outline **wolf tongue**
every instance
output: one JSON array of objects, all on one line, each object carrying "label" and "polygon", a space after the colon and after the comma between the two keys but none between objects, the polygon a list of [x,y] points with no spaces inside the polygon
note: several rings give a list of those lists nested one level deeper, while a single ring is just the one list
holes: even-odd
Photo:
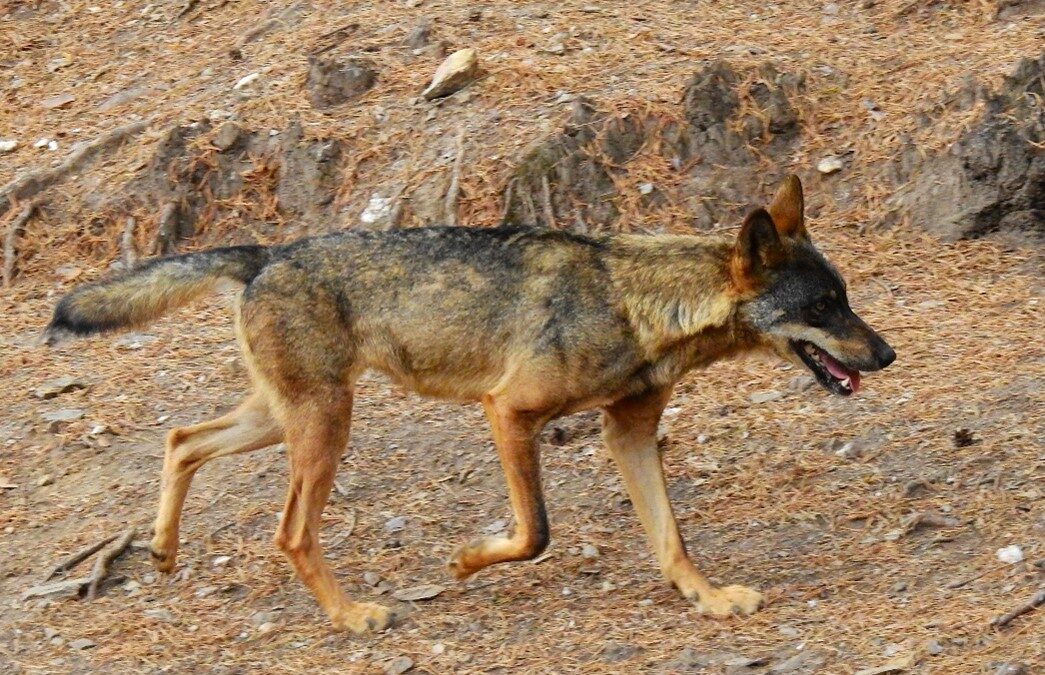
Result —
[{"label": "wolf tongue", "polygon": [[821,361],[829,372],[835,377],[840,380],[849,380],[850,387],[854,393],[859,389],[860,381],[860,375],[859,371],[849,369],[828,354],[826,351],[820,350],[819,356]]}]

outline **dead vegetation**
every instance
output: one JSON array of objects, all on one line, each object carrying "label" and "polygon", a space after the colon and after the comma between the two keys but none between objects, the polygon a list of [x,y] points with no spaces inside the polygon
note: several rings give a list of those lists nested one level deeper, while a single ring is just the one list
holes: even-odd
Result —
[{"label": "dead vegetation", "polygon": [[[998,672],[1007,663],[1042,668],[1041,364],[1040,253],[1033,245],[984,240],[943,245],[910,225],[883,231],[877,225],[895,209],[895,159],[913,152],[930,159],[978,124],[1020,59],[1040,53],[1043,25],[1029,2],[696,3],[632,3],[276,2],[261,16],[250,3],[0,3],[0,70],[6,82],[0,137],[17,136],[17,149],[0,156],[7,287],[0,296],[0,374],[9,393],[0,421],[1,665],[16,672],[378,671],[411,665],[418,672],[876,672]],[[748,620],[705,621],[661,584],[591,417],[570,418],[548,433],[546,482],[555,543],[541,562],[487,571],[469,584],[450,583],[441,566],[452,547],[482,530],[508,527],[503,488],[479,411],[410,398],[376,379],[363,382],[352,445],[326,515],[333,565],[352,594],[386,602],[398,592],[405,619],[389,633],[367,638],[333,635],[270,541],[285,475],[279,448],[206,467],[189,493],[181,567],[170,579],[154,574],[137,540],[110,567],[95,601],[20,599],[55,564],[153,514],[165,428],[193,423],[234,405],[243,384],[224,301],[206,302],[138,334],[93,340],[53,352],[34,345],[56,297],[72,284],[154,251],[244,241],[268,241],[355,225],[372,203],[389,209],[372,227],[446,221],[484,226],[519,217],[564,227],[678,231],[722,227],[789,167],[807,178],[814,236],[847,275],[854,303],[894,343],[900,359],[853,401],[831,400],[770,361],[724,364],[687,379],[672,403],[664,430],[672,492],[690,548],[714,577],[761,586],[771,602]],[[306,94],[309,56],[367,60],[377,84],[346,103],[317,111]],[[445,53],[476,47],[484,71],[477,83],[436,102],[419,97]],[[32,394],[43,381],[73,373],[90,384],[44,400]],[[985,94],[947,105],[973,74]],[[840,159],[842,171],[822,176],[812,168],[826,155]],[[1023,561],[1000,563],[998,549],[1019,545]],[[74,100],[49,109],[40,104],[67,92]],[[45,421],[43,414],[70,410],[67,421]],[[59,150],[32,147],[41,138],[56,140]],[[720,107],[708,92],[724,82]]]}]

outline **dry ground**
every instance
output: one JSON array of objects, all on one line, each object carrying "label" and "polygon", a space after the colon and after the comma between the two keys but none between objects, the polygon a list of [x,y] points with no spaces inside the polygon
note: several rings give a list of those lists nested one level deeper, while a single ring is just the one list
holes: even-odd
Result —
[{"label": "dry ground", "polygon": [[[211,300],[157,323],[136,339],[98,338],[47,351],[33,341],[70,277],[98,275],[117,247],[111,239],[83,230],[85,193],[115,187],[149,153],[154,134],[48,196],[48,207],[27,232],[22,276],[0,296],[0,370],[5,392],[0,433],[0,667],[17,672],[365,672],[407,655],[421,672],[635,672],[650,671],[763,672],[805,652],[794,672],[850,673],[892,662],[911,672],[976,673],[1019,662],[1031,673],[1045,668],[1042,610],[995,630],[992,619],[1026,601],[1043,583],[1043,363],[1040,250],[985,241],[947,245],[905,229],[854,236],[853,225],[871,221],[882,185],[867,183],[867,200],[825,205],[811,225],[813,236],[849,279],[853,304],[896,348],[899,360],[849,401],[788,385],[800,374],[769,360],[722,364],[686,378],[671,405],[665,451],[676,509],[692,553],[712,578],[762,587],[770,604],[754,617],[707,621],[662,583],[590,415],[561,420],[548,432],[544,456],[554,543],[541,563],[491,568],[466,585],[449,581],[441,565],[456,544],[509,518],[503,484],[480,410],[420,400],[374,378],[362,383],[353,436],[324,525],[330,561],[351,594],[388,603],[393,590],[434,582],[448,587],[438,598],[402,607],[407,616],[386,634],[364,637],[335,634],[271,542],[287,476],[281,448],[214,462],[199,473],[186,506],[178,575],[156,576],[139,546],[115,565],[116,582],[96,601],[21,602],[20,595],[66,555],[136,522],[148,529],[156,498],[164,429],[220,414],[235,404],[246,386],[235,356],[226,298]],[[591,14],[584,3],[483,3],[480,21],[467,21],[474,3],[310,3],[296,24],[246,48],[246,62],[230,62],[226,49],[264,13],[253,3],[204,2],[184,20],[172,22],[176,5],[84,3],[0,4],[3,77],[23,79],[0,112],[0,137],[15,129],[23,147],[0,158],[0,183],[53,157],[30,143],[62,129],[62,148],[141,114],[169,124],[232,106],[252,128],[282,127],[297,112],[311,133],[341,133],[368,159],[345,192],[345,224],[353,222],[372,191],[411,167],[383,150],[396,144],[399,159],[423,155],[426,130],[439,135],[467,119],[476,156],[463,181],[462,219],[481,225],[494,222],[508,156],[558,124],[557,92],[588,93],[621,107],[672,102],[698,60],[727,54],[741,62],[759,60],[736,45],[753,45],[798,68],[828,64],[848,75],[846,89],[812,87],[817,104],[797,167],[840,143],[855,151],[852,177],[895,149],[911,109],[971,72],[992,81],[1040,45],[1041,21],[994,22],[995,3],[912,3],[889,0],[859,12],[842,2],[843,22],[825,23],[821,3],[632,3]],[[300,93],[305,44],[350,20],[363,26],[359,40],[383,66],[382,86],[332,117],[311,112]],[[447,102],[427,123],[428,109],[402,103],[420,89],[436,62],[409,61],[390,47],[422,15],[437,18],[442,38],[500,56],[470,102]],[[84,379],[89,388],[40,402],[32,389],[63,374]],[[265,96],[240,100],[229,93],[238,77],[267,67]],[[542,52],[550,36],[576,25],[588,31],[565,56]],[[155,87],[153,93],[101,112],[98,103],[140,81]],[[60,408],[82,408],[85,418],[51,433],[40,415]],[[944,143],[964,120],[942,118],[925,133],[925,145]],[[37,100],[73,87],[77,103],[45,112]],[[944,513],[950,524],[905,530],[910,516]],[[872,125],[860,100],[872,97],[889,115]],[[1001,564],[995,550],[1020,545],[1025,562]],[[758,405],[749,396],[769,389],[785,395]],[[73,62],[49,74],[45,66],[65,52]],[[731,655],[756,660],[750,668],[725,663]],[[84,637],[97,646],[76,652],[68,644]],[[972,445],[955,443],[959,428],[971,431]],[[379,574],[385,585],[366,584],[364,572]],[[598,547],[598,558],[581,556],[585,543]]]}]

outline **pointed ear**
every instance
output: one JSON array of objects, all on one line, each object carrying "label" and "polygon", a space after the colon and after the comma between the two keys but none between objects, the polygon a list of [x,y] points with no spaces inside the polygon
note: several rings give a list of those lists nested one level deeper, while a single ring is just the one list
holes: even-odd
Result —
[{"label": "pointed ear", "polygon": [[779,188],[768,210],[779,234],[783,237],[809,238],[804,222],[804,201],[802,185],[798,177],[793,174],[789,174]]},{"label": "pointed ear", "polygon": [[745,286],[758,279],[763,271],[778,263],[783,258],[783,246],[773,220],[767,210],[759,208],[750,213],[744,221],[734,247],[733,260],[733,273],[736,281]]}]

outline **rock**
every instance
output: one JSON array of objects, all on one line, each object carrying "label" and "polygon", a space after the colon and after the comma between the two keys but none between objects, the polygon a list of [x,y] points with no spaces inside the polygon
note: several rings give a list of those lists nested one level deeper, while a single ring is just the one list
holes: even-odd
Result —
[{"label": "rock", "polygon": [[232,557],[228,555],[216,556],[212,561],[212,567],[222,567],[228,564],[232,559]]},{"label": "rock", "polygon": [[34,143],[33,147],[37,149],[41,149],[46,147],[52,142],[51,139],[45,138],[40,138]]},{"label": "rock", "polygon": [[384,525],[385,531],[391,533],[397,532],[402,530],[405,528],[407,520],[405,516],[398,516],[388,519]]},{"label": "rock", "polygon": [[50,485],[54,483],[54,477],[48,474],[43,476],[37,480],[37,486],[42,487]]},{"label": "rock", "polygon": [[257,627],[258,632],[262,634],[266,634],[273,631],[278,627],[276,623],[270,622],[265,622]]},{"label": "rock", "polygon": [[241,136],[242,130],[238,125],[230,121],[226,121],[219,127],[212,140],[212,144],[220,151],[224,152],[234,146]]},{"label": "rock", "polygon": [[24,601],[35,598],[50,599],[50,600],[67,598],[78,597],[80,592],[89,582],[89,578],[79,578],[77,579],[67,580],[47,583],[30,588],[24,592],[21,599]]},{"label": "rock", "polygon": [[836,16],[839,12],[839,7],[837,3],[832,2],[824,5],[823,4],[822,11],[823,14],[829,16]]},{"label": "rock", "polygon": [[1026,675],[1028,672],[1026,665],[1022,663],[1002,663],[994,670],[994,675]]},{"label": "rock", "polygon": [[306,85],[312,105],[317,109],[326,109],[347,103],[368,91],[376,84],[378,75],[375,64],[371,61],[359,58],[331,57],[323,57],[314,55],[309,57],[309,67]]},{"label": "rock", "polygon": [[776,390],[766,390],[768,391],[758,392],[750,395],[750,399],[753,403],[758,404],[764,403],[780,399],[784,397],[784,393]]},{"label": "rock", "polygon": [[1045,54],[1021,60],[997,92],[991,93],[973,81],[940,102],[941,107],[963,110],[979,107],[983,112],[952,145],[927,154],[912,141],[897,154],[893,167],[896,184],[900,186],[886,202],[889,214],[883,225],[909,221],[948,241],[1002,232],[1009,234],[1022,233],[1037,237],[1045,236],[1045,154],[1040,149],[1045,142],[1045,108],[1040,104],[1045,92]]},{"label": "rock", "polygon": [[100,104],[97,109],[100,111],[107,111],[135,100],[152,92],[149,87],[141,86],[136,86],[121,91],[109,97]]},{"label": "rock", "polygon": [[805,391],[816,385],[816,379],[810,375],[801,374],[793,377],[789,380],[787,387],[790,392],[800,393]]},{"label": "rock", "polygon": [[616,663],[630,659],[639,652],[639,648],[634,645],[623,643],[609,642],[604,645],[602,652],[602,661],[609,663]]},{"label": "rock", "polygon": [[782,661],[773,664],[767,671],[767,675],[785,675],[791,673],[812,673],[819,672],[819,670],[826,662],[823,656],[814,650],[806,649]]},{"label": "rock", "polygon": [[581,550],[581,555],[583,558],[591,560],[599,557],[599,551],[597,547],[591,544],[584,544]]},{"label": "rock", "polygon": [[841,171],[844,165],[842,159],[836,156],[828,156],[823,158],[817,163],[816,168],[821,174],[828,175]]},{"label": "rock", "polygon": [[278,619],[279,615],[278,610],[268,610],[256,612],[248,619],[253,626],[258,627],[266,623],[273,623]]},{"label": "rock", "polygon": [[429,86],[421,93],[426,100],[431,100],[449,95],[465,87],[475,79],[479,71],[477,52],[472,48],[466,48],[455,52],[446,58],[436,71]]},{"label": "rock", "polygon": [[933,656],[941,654],[944,651],[942,646],[936,639],[931,639],[925,644],[925,649],[928,654]]},{"label": "rock", "polygon": [[200,598],[204,598],[209,596],[213,594],[220,589],[216,586],[206,586],[198,589],[194,592],[195,597]]},{"label": "rock", "polygon": [[145,345],[156,341],[158,338],[154,335],[135,333],[129,333],[120,337],[113,341],[113,345],[132,350],[140,349]]},{"label": "rock", "polygon": [[14,151],[18,147],[19,143],[17,140],[9,139],[0,139],[0,153],[8,153]]},{"label": "rock", "polygon": [[1024,557],[1022,550],[1018,545],[1012,545],[997,549],[996,553],[997,559],[1004,563],[1011,564],[1015,564],[1023,561]]},{"label": "rock", "polygon": [[364,582],[365,583],[370,586],[375,587],[381,582],[381,576],[373,571],[368,571],[363,573],[362,577]]},{"label": "rock", "polygon": [[143,611],[144,616],[161,621],[170,622],[174,621],[174,618],[170,611],[164,608],[151,608]]},{"label": "rock", "polygon": [[58,95],[44,99],[40,103],[41,106],[46,109],[57,109],[65,107],[72,103],[75,99],[75,97],[67,93],[63,93]]},{"label": "rock", "polygon": [[68,423],[81,419],[86,414],[84,410],[76,408],[69,408],[43,413],[41,416],[44,421],[49,423],[46,429],[51,433],[55,433],[61,430]]},{"label": "rock", "polygon": [[428,600],[436,597],[446,590],[444,586],[433,584],[428,585],[423,585],[405,589],[398,590],[393,593],[394,598],[401,601],[409,601]]},{"label": "rock", "polygon": [[364,210],[360,215],[360,220],[363,224],[372,226],[376,224],[382,224],[386,225],[391,224],[391,220],[393,212],[393,199],[389,197],[383,197],[381,194],[373,193],[367,205]]},{"label": "rock", "polygon": [[432,30],[432,22],[428,19],[422,19],[409,33],[404,40],[403,44],[408,47],[415,49],[419,49],[426,46],[429,42]]},{"label": "rock", "polygon": [[260,79],[260,73],[256,72],[247,75],[241,78],[233,85],[233,89],[238,91],[250,86]]},{"label": "rock", "polygon": [[60,632],[55,629],[48,626],[43,627],[43,635],[46,640],[50,640],[58,636]]},{"label": "rock", "polygon": [[399,656],[386,663],[383,670],[386,675],[400,675],[410,670],[414,667],[414,663],[411,658],[404,656]]},{"label": "rock", "polygon": [[38,398],[46,400],[54,398],[61,394],[85,388],[87,385],[81,379],[71,376],[67,376],[46,381],[34,390],[34,395]]},{"label": "rock", "polygon": [[68,645],[70,649],[80,651],[93,648],[97,646],[95,642],[89,639],[83,638],[71,641]]},{"label": "rock", "polygon": [[880,666],[858,670],[853,675],[881,675],[906,671],[916,664],[917,659],[914,653],[908,653],[894,658]]}]

